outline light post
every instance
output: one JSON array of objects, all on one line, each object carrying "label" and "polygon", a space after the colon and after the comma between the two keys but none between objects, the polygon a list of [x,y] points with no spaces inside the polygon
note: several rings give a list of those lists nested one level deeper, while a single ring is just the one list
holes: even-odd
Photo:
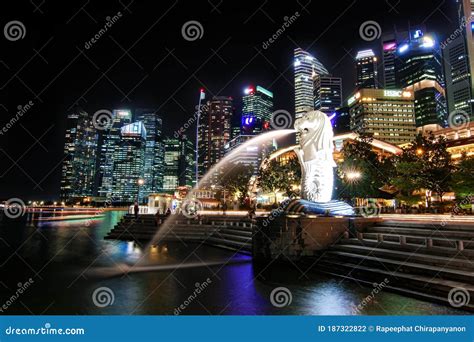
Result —
[{"label": "light post", "polygon": [[196,130],[196,134],[195,155],[195,185],[197,188],[198,182],[198,171],[199,151],[199,145],[198,147],[199,139],[199,124],[201,112],[201,102],[205,97],[205,93],[203,88],[201,88],[200,91],[198,106],[197,113]]},{"label": "light post", "polygon": [[136,201],[138,205],[139,203],[140,187],[145,183],[144,179],[140,178],[137,181],[138,188],[137,195],[137,199]]}]

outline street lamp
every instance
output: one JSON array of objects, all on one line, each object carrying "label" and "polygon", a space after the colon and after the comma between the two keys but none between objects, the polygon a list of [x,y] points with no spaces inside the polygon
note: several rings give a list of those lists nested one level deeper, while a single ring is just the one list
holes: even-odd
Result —
[{"label": "street lamp", "polygon": [[140,187],[145,183],[144,179],[140,178],[139,178],[137,182],[138,186],[137,197],[137,201],[135,202],[139,203]]},{"label": "street lamp", "polygon": [[354,182],[361,178],[362,174],[358,171],[348,171],[346,174],[346,179],[351,182]]}]

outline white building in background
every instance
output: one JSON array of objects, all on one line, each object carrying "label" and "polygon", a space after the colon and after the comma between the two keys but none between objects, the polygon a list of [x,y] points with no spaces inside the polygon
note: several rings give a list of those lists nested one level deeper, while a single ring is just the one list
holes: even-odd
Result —
[{"label": "white building in background", "polygon": [[314,78],[317,76],[329,75],[328,71],[318,59],[300,48],[294,49],[294,71],[295,93],[295,118],[300,118],[305,113],[314,109]]}]

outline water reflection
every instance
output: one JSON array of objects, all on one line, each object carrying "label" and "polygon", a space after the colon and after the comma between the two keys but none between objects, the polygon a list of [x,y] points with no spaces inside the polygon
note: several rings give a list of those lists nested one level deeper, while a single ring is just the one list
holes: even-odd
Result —
[{"label": "water reflection", "polygon": [[[303,278],[296,268],[275,263],[264,269],[253,264],[249,256],[236,254],[232,251],[201,245],[177,242],[156,244],[148,246],[139,243],[104,240],[105,236],[120,219],[124,212],[107,212],[103,219],[93,221],[86,225],[86,220],[46,222],[36,226],[14,224],[0,227],[0,250],[2,278],[5,287],[0,288],[0,301],[10,297],[17,284],[31,277],[35,280],[34,285],[22,296],[21,302],[10,306],[4,314],[156,314],[173,315],[177,307],[188,301],[196,286],[210,279],[210,284],[179,314],[235,314],[343,315],[362,314],[460,314],[464,312],[383,291],[360,311],[357,307],[372,289],[355,283],[314,273]],[[286,287],[291,291],[293,299],[290,305],[282,308],[273,307],[269,299],[271,291],[278,286]],[[113,305],[101,309],[93,304],[92,294],[99,286],[106,286],[113,291],[115,298]]]}]

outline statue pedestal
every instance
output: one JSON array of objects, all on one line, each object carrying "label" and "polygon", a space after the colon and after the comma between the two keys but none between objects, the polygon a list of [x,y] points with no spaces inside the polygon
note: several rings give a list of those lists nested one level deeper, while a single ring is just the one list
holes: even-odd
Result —
[{"label": "statue pedestal", "polygon": [[315,215],[336,216],[355,216],[354,208],[348,204],[342,201],[333,200],[328,202],[314,202],[306,200],[300,199],[294,199],[286,206],[285,213],[289,214],[293,213],[298,214],[311,214]]},{"label": "statue pedestal", "polygon": [[253,244],[252,248],[254,261],[267,261],[272,259],[291,260],[298,260],[307,256],[314,256],[336,244],[340,239],[349,238],[349,236],[355,236],[358,231],[362,230],[366,227],[374,225],[380,222],[382,218],[346,217],[314,217],[302,215],[282,214],[278,216],[258,217],[254,230]]}]

